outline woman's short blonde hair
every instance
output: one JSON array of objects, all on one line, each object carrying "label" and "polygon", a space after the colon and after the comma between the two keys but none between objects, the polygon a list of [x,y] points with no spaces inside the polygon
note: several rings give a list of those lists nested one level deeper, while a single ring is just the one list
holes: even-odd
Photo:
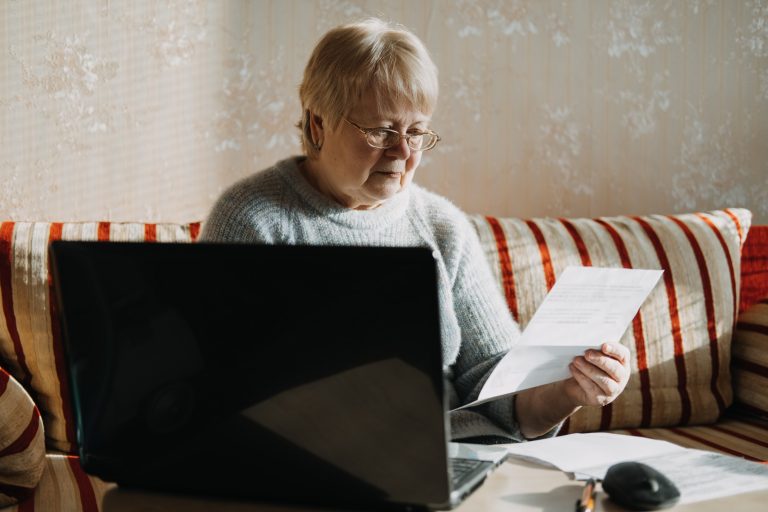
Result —
[{"label": "woman's short blonde hair", "polygon": [[412,33],[403,27],[372,18],[360,22],[337,27],[326,33],[316,45],[306,67],[299,91],[302,108],[302,118],[299,124],[305,153],[310,157],[317,157],[318,150],[312,139],[309,127],[309,112],[319,115],[334,128],[350,112],[369,89],[373,89],[382,112],[396,112],[404,107],[431,115],[436,105],[438,94],[437,69],[422,42]]}]

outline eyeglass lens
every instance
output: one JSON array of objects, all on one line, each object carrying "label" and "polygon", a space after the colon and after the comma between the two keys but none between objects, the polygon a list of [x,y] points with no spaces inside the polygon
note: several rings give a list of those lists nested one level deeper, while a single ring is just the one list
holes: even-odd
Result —
[{"label": "eyeglass lens", "polygon": [[[391,130],[382,129],[369,132],[367,136],[369,142],[372,146],[382,148],[389,148],[399,143],[401,136],[397,131]],[[407,140],[410,148],[414,150],[433,147],[436,137],[434,134],[424,133],[426,134],[409,135]]]}]

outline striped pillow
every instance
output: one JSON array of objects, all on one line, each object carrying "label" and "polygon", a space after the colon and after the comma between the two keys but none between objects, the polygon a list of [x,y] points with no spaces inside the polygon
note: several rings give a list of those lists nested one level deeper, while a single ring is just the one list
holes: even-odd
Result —
[{"label": "striped pillow", "polygon": [[[45,456],[44,462],[45,466],[41,480],[34,490],[34,495],[17,506],[2,510],[5,512],[55,511],[64,512],[97,512],[101,510],[131,509],[130,505],[111,505],[105,495],[116,488],[116,484],[105,482],[94,476],[86,474],[81,465],[77,456],[50,453]],[[166,510],[158,506],[147,505],[144,509],[149,510]]]},{"label": "striped pillow", "polygon": [[740,314],[734,337],[732,350],[733,358],[734,388],[735,399],[739,407],[753,414],[768,418],[768,351],[768,296]]},{"label": "striped pillow", "polygon": [[625,216],[591,219],[499,219],[491,217],[472,217],[487,257],[513,315],[523,329],[560,273],[569,265],[664,269],[663,283],[656,287],[621,340],[631,351],[632,374],[627,388],[613,404],[605,407],[584,407],[564,424],[563,433],[714,422],[732,401],[730,374],[730,345],[738,303],[740,250],[751,222],[751,213],[743,209],[727,209],[718,211],[665,216],[659,215],[636,217]]},{"label": "striped pillow", "polygon": [[45,447],[42,421],[37,408],[31,398],[20,384],[4,370],[0,367],[0,508],[22,500],[31,495],[41,478],[45,464]]},{"label": "striped pillow", "polygon": [[0,222],[0,299],[2,310],[0,317],[0,363],[30,392],[42,414],[48,448],[71,453],[75,448],[75,436],[70,407],[70,398],[60,341],[61,336],[56,303],[51,301],[52,278],[49,273],[48,250],[49,242],[57,239],[165,242],[187,242],[196,240],[200,230],[200,223],[184,224],[157,224],[90,222],[82,223]]}]

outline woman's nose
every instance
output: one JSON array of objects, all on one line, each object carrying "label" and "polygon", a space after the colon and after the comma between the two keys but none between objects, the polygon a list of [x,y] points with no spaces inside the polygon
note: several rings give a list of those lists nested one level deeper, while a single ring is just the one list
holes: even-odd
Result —
[{"label": "woman's nose", "polygon": [[409,146],[407,140],[403,136],[399,142],[387,150],[390,155],[395,156],[399,159],[407,160],[410,156],[412,150]]}]

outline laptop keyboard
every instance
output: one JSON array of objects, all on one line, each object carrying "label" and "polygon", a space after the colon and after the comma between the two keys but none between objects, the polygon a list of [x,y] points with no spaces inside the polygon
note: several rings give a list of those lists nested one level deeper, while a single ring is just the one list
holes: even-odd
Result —
[{"label": "laptop keyboard", "polygon": [[453,488],[459,487],[463,482],[463,480],[473,473],[476,469],[485,463],[484,461],[478,460],[458,458],[450,458],[450,466]]}]

